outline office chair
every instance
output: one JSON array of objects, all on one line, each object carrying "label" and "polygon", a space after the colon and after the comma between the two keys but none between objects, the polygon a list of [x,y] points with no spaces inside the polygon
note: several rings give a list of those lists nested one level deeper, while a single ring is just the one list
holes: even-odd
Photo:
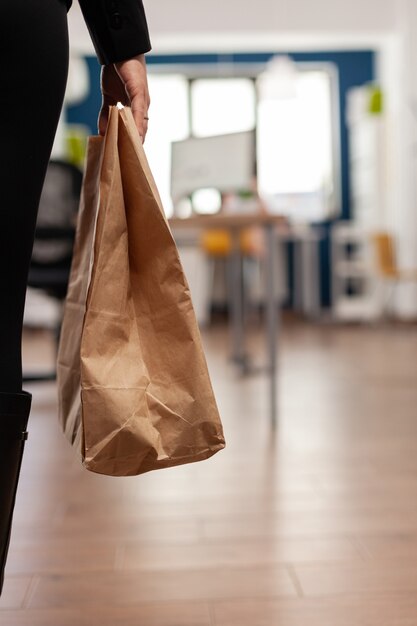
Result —
[{"label": "office chair", "polygon": [[389,300],[398,284],[405,282],[413,282],[417,283],[417,268],[403,269],[399,268],[397,262],[397,258],[394,239],[390,233],[382,231],[373,234],[372,239],[374,250],[375,264],[376,274],[389,288],[388,296],[385,300],[383,307],[383,313],[385,312]]},{"label": "office chair", "polygon": [[[49,163],[41,198],[35,234],[35,239],[28,280],[28,286],[35,289],[39,289],[58,301],[62,305],[66,295],[70,272],[78,208],[82,182],[82,171],[75,166],[64,161],[53,160]],[[31,373],[24,373],[23,378],[24,382],[56,380],[56,370],[39,374]],[[56,348],[58,345],[61,323],[61,318],[55,329]]]},{"label": "office chair", "polygon": [[[216,263],[221,262],[226,279],[229,313],[233,306],[233,283],[236,278],[233,273],[233,264],[234,244],[232,240],[232,235],[227,231],[220,229],[208,229],[202,233],[200,240],[200,245],[207,257],[210,263],[210,289],[213,293],[215,275]],[[245,313],[250,308],[246,286],[246,271],[245,262],[262,258],[263,254],[263,234],[257,229],[252,227],[244,229],[239,233],[238,240],[238,245],[240,256],[240,262],[242,266],[242,305]],[[210,318],[210,310],[207,318]]]}]

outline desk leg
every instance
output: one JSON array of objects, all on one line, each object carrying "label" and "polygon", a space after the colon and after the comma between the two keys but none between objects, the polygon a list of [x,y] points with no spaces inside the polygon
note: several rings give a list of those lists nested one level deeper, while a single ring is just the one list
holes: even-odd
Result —
[{"label": "desk leg", "polygon": [[231,231],[232,241],[232,251],[229,268],[229,286],[231,298],[229,298],[231,320],[232,340],[232,359],[241,369],[244,374],[247,368],[247,356],[245,352],[243,297],[243,283],[242,260],[240,249],[240,231],[236,229]]},{"label": "desk leg", "polygon": [[276,245],[277,241],[273,224],[267,224],[265,227],[265,232],[267,247],[267,255],[265,261],[265,282],[266,292],[265,296],[266,306],[266,318],[268,366],[268,370],[270,379],[270,417],[272,429],[275,429],[277,422],[277,354],[279,338],[280,309],[279,296],[276,292],[275,276],[276,274]]},{"label": "desk leg", "polygon": [[302,270],[303,310],[308,316],[314,319],[318,318],[320,314],[320,269],[319,246],[319,241],[311,238],[300,243],[301,251],[300,249]]}]

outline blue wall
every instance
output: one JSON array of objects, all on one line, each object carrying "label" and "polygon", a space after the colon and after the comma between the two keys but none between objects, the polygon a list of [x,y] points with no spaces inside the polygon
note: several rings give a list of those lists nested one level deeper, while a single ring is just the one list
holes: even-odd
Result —
[{"label": "blue wall", "polygon": [[[347,91],[353,87],[375,80],[375,53],[371,50],[360,50],[358,51],[337,51],[291,53],[291,57],[297,62],[330,62],[337,66],[339,77],[340,123],[341,169],[341,219],[350,219],[350,201],[348,135],[346,124],[346,99]],[[241,53],[224,55],[212,54],[147,55],[147,62],[149,66],[161,64],[218,64],[227,61],[228,65],[233,64],[265,62],[273,56],[274,52],[268,53]],[[68,122],[73,123],[82,123],[89,126],[92,133],[96,133],[96,124],[101,98],[100,94],[99,75],[100,68],[95,57],[87,57],[91,81],[91,91],[89,97],[82,104],[68,108]],[[329,252],[329,233],[330,223],[320,225],[325,230],[326,235],[322,243],[321,250],[322,303],[326,306],[330,301]]]}]

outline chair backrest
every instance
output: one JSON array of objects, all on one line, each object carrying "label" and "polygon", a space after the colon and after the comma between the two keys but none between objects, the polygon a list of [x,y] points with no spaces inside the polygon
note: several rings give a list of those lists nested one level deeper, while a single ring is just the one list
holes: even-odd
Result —
[{"label": "chair backrest", "polygon": [[28,286],[45,291],[50,295],[61,300],[65,297],[68,285],[75,235],[77,215],[82,182],[82,172],[72,164],[60,161],[50,161],[40,203],[35,233],[35,239],[28,279]]},{"label": "chair backrest", "polygon": [[82,170],[67,162],[52,159],[48,166],[39,207],[32,258],[32,263],[49,265],[57,263],[71,256],[73,244],[71,237],[68,233],[75,231],[76,219],[79,203],[82,181]]},{"label": "chair backrest", "polygon": [[393,236],[387,232],[378,232],[373,234],[372,238],[374,244],[376,264],[377,270],[380,275],[387,277],[396,277],[398,274],[398,270],[396,260],[395,246]]}]

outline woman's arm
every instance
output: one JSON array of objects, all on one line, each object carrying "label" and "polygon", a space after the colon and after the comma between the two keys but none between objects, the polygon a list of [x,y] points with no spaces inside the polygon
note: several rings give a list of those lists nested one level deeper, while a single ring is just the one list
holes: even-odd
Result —
[{"label": "woman's arm", "polygon": [[148,123],[147,114],[150,102],[144,53],[151,49],[148,29],[142,0],[79,0],[80,5],[99,60],[103,66],[101,75],[102,105],[99,116],[98,125],[100,134],[104,134],[107,126],[108,108],[118,102],[131,107],[138,131],[144,142]]},{"label": "woman's arm", "polygon": [[103,66],[129,59],[149,51],[151,46],[144,8],[141,0],[78,0],[92,39],[99,61]]}]

